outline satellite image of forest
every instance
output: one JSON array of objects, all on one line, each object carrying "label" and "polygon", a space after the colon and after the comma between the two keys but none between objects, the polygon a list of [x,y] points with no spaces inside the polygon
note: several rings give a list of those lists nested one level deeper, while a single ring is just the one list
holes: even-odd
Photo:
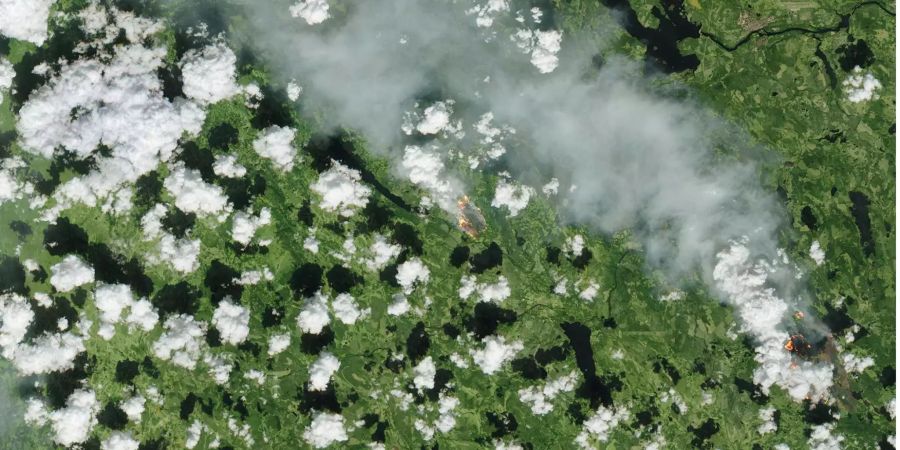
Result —
[{"label": "satellite image of forest", "polygon": [[789,0],[0,0],[0,449],[549,449],[894,449],[896,436],[895,5],[886,1]]}]

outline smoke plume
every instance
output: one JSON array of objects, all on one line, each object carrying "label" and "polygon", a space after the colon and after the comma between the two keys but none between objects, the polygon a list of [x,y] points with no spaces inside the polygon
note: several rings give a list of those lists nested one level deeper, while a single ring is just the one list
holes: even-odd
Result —
[{"label": "smoke plume", "polygon": [[[761,252],[771,255],[782,214],[773,196],[761,187],[757,167],[747,157],[746,136],[683,97],[683,92],[664,92],[654,80],[641,74],[637,64],[612,57],[600,69],[592,64],[589,49],[566,48],[557,70],[543,75],[512,41],[518,29],[539,30],[540,25],[516,23],[514,9],[496,17],[491,27],[478,27],[465,2],[395,0],[353,3],[345,13],[316,28],[286,14],[287,7],[266,7],[256,1],[245,7],[253,26],[251,43],[286,80],[296,78],[305,88],[301,104],[309,111],[324,112],[325,125],[359,130],[374,151],[398,159],[404,147],[403,118],[419,102],[420,111],[434,101],[454,100],[451,121],[460,120],[470,128],[484,112],[492,112],[496,123],[509,124],[516,129],[516,143],[503,160],[520,180],[541,183],[554,176],[577,188],[566,197],[565,215],[571,219],[609,233],[629,228],[641,238],[650,263],[679,273],[694,271],[700,263],[710,274],[716,251],[735,237],[752,235]],[[583,41],[567,34],[565,43]]]},{"label": "smoke plume", "polygon": [[[757,162],[764,153],[754,149],[746,135],[691,100],[687,89],[643,73],[639,64],[607,54],[601,66],[592,57],[600,50],[579,43],[599,41],[563,34],[563,51],[556,55],[551,24],[529,9],[494,1],[485,3],[409,0],[384,0],[332,5],[332,18],[314,27],[287,14],[289,5],[265,6],[264,2],[246,2],[249,42],[286,82],[296,78],[304,87],[301,107],[327,121],[322,125],[356,129],[369,141],[371,149],[397,162],[412,139],[446,160],[451,148],[471,143],[472,127],[490,111],[495,123],[515,128],[514,141],[495,168],[508,169],[523,183],[539,186],[554,176],[561,180],[560,207],[564,219],[588,225],[605,234],[630,229],[641,244],[649,266],[676,280],[700,272],[705,282],[735,306],[744,330],[759,342],[758,357],[761,367],[754,379],[766,389],[776,382],[797,398],[823,396],[831,378],[821,365],[809,363],[789,370],[809,371],[811,382],[786,371],[791,359],[780,347],[787,332],[781,321],[797,307],[799,292],[791,266],[770,262],[783,259],[777,249],[784,213],[771,191],[764,188]],[[432,133],[432,122],[416,127],[403,119],[428,120],[430,112],[444,133]],[[764,323],[755,323],[758,311],[768,311]],[[442,101],[439,109],[426,110]]]}]

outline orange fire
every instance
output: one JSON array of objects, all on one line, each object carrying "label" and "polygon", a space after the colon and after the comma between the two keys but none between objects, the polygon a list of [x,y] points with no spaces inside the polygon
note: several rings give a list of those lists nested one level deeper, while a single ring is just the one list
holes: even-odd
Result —
[{"label": "orange fire", "polygon": [[798,355],[805,356],[813,347],[810,345],[802,334],[795,334],[790,336],[783,346],[788,352],[797,353]]},{"label": "orange fire", "polygon": [[477,236],[477,232],[468,220],[461,216],[458,221],[458,227],[468,235],[473,238]]},{"label": "orange fire", "polygon": [[480,209],[472,203],[467,195],[463,195],[458,201],[457,204],[459,211],[457,224],[459,228],[471,237],[477,237],[478,233],[486,227],[485,221]]}]

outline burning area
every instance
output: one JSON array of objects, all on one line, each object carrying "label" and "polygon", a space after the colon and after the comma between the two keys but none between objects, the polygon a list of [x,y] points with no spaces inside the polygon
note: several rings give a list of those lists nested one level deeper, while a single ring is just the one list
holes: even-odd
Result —
[{"label": "burning area", "polygon": [[814,354],[814,346],[801,334],[792,334],[788,339],[784,345],[785,349],[790,352],[805,359],[810,359]]},{"label": "burning area", "polygon": [[837,353],[831,333],[824,333],[819,330],[812,324],[806,321],[806,314],[801,311],[796,311],[793,315],[794,330],[790,332],[789,336],[783,346],[785,350],[802,359],[810,361],[817,360],[823,362],[833,362]]},{"label": "burning area", "polygon": [[485,229],[487,225],[481,210],[473,203],[467,195],[463,195],[457,202],[458,210],[458,220],[457,224],[460,230],[461,230],[471,237],[477,237],[479,233]]}]

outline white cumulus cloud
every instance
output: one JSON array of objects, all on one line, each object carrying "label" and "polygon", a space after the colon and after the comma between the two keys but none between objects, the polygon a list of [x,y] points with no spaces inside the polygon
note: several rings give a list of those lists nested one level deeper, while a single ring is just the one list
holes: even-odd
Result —
[{"label": "white cumulus cloud", "polygon": [[470,350],[470,354],[483,373],[490,375],[500,370],[503,364],[510,360],[520,351],[524,348],[523,343],[519,341],[508,342],[503,336],[492,335],[487,337],[483,341],[483,348],[476,350]]},{"label": "white cumulus cloud", "polygon": [[37,45],[42,45],[48,36],[47,21],[53,0],[0,0],[0,34],[13,38],[32,42]]},{"label": "white cumulus cloud", "polygon": [[329,18],[329,5],[327,0],[299,0],[296,4],[292,5],[289,10],[290,14],[294,17],[301,18],[309,25],[315,25],[323,22]]},{"label": "white cumulus cloud", "polygon": [[509,217],[515,217],[523,209],[528,205],[530,199],[534,192],[532,188],[528,186],[521,186],[510,182],[505,179],[500,179],[497,184],[491,206],[498,208],[505,207],[509,210]]},{"label": "white cumulus cloud", "polygon": [[200,49],[191,49],[186,52],[180,62],[183,80],[183,91],[187,97],[197,101],[202,104],[214,103],[235,95],[241,91],[235,80],[235,71],[236,57],[233,51],[223,42],[217,42]]},{"label": "white cumulus cloud", "polygon": [[69,446],[84,442],[88,439],[93,426],[97,424],[96,414],[100,411],[100,404],[92,390],[78,389],[68,397],[64,408],[51,412],[49,416],[54,441],[64,446]]},{"label": "white cumulus cloud", "polygon": [[305,333],[318,334],[330,323],[330,318],[328,314],[328,297],[318,291],[313,297],[306,300],[303,307],[297,317],[297,324],[301,331]]},{"label": "white cumulus cloud", "polygon": [[303,437],[306,443],[316,448],[325,448],[338,442],[344,442],[348,440],[348,436],[344,427],[344,422],[343,417],[339,414],[321,412],[317,412],[308,428],[304,430]]},{"label": "white cumulus cloud", "polygon": [[222,299],[213,314],[212,322],[219,332],[221,337],[224,342],[235,345],[239,344],[245,340],[249,333],[249,325],[250,313],[248,309],[232,302],[230,298]]},{"label": "white cumulus cloud", "polygon": [[280,171],[290,171],[293,167],[296,151],[292,143],[297,131],[289,127],[271,126],[262,131],[258,137],[254,140],[253,145],[254,151],[259,155],[270,160]]},{"label": "white cumulus cloud", "polygon": [[322,352],[317,359],[309,366],[309,390],[316,391],[322,391],[326,389],[333,375],[340,367],[340,361],[332,354],[328,352]]},{"label": "white cumulus cloud", "polygon": [[322,197],[319,206],[324,210],[337,213],[344,217],[351,217],[357,208],[365,207],[368,202],[368,198],[372,190],[362,183],[359,171],[347,167],[337,162],[333,162],[331,168],[320,174],[319,178],[311,185],[311,189]]},{"label": "white cumulus cloud", "polygon": [[62,261],[51,266],[50,284],[60,292],[67,292],[72,290],[79,286],[90,283],[94,281],[94,269],[79,257],[75,255],[66,255]]}]

